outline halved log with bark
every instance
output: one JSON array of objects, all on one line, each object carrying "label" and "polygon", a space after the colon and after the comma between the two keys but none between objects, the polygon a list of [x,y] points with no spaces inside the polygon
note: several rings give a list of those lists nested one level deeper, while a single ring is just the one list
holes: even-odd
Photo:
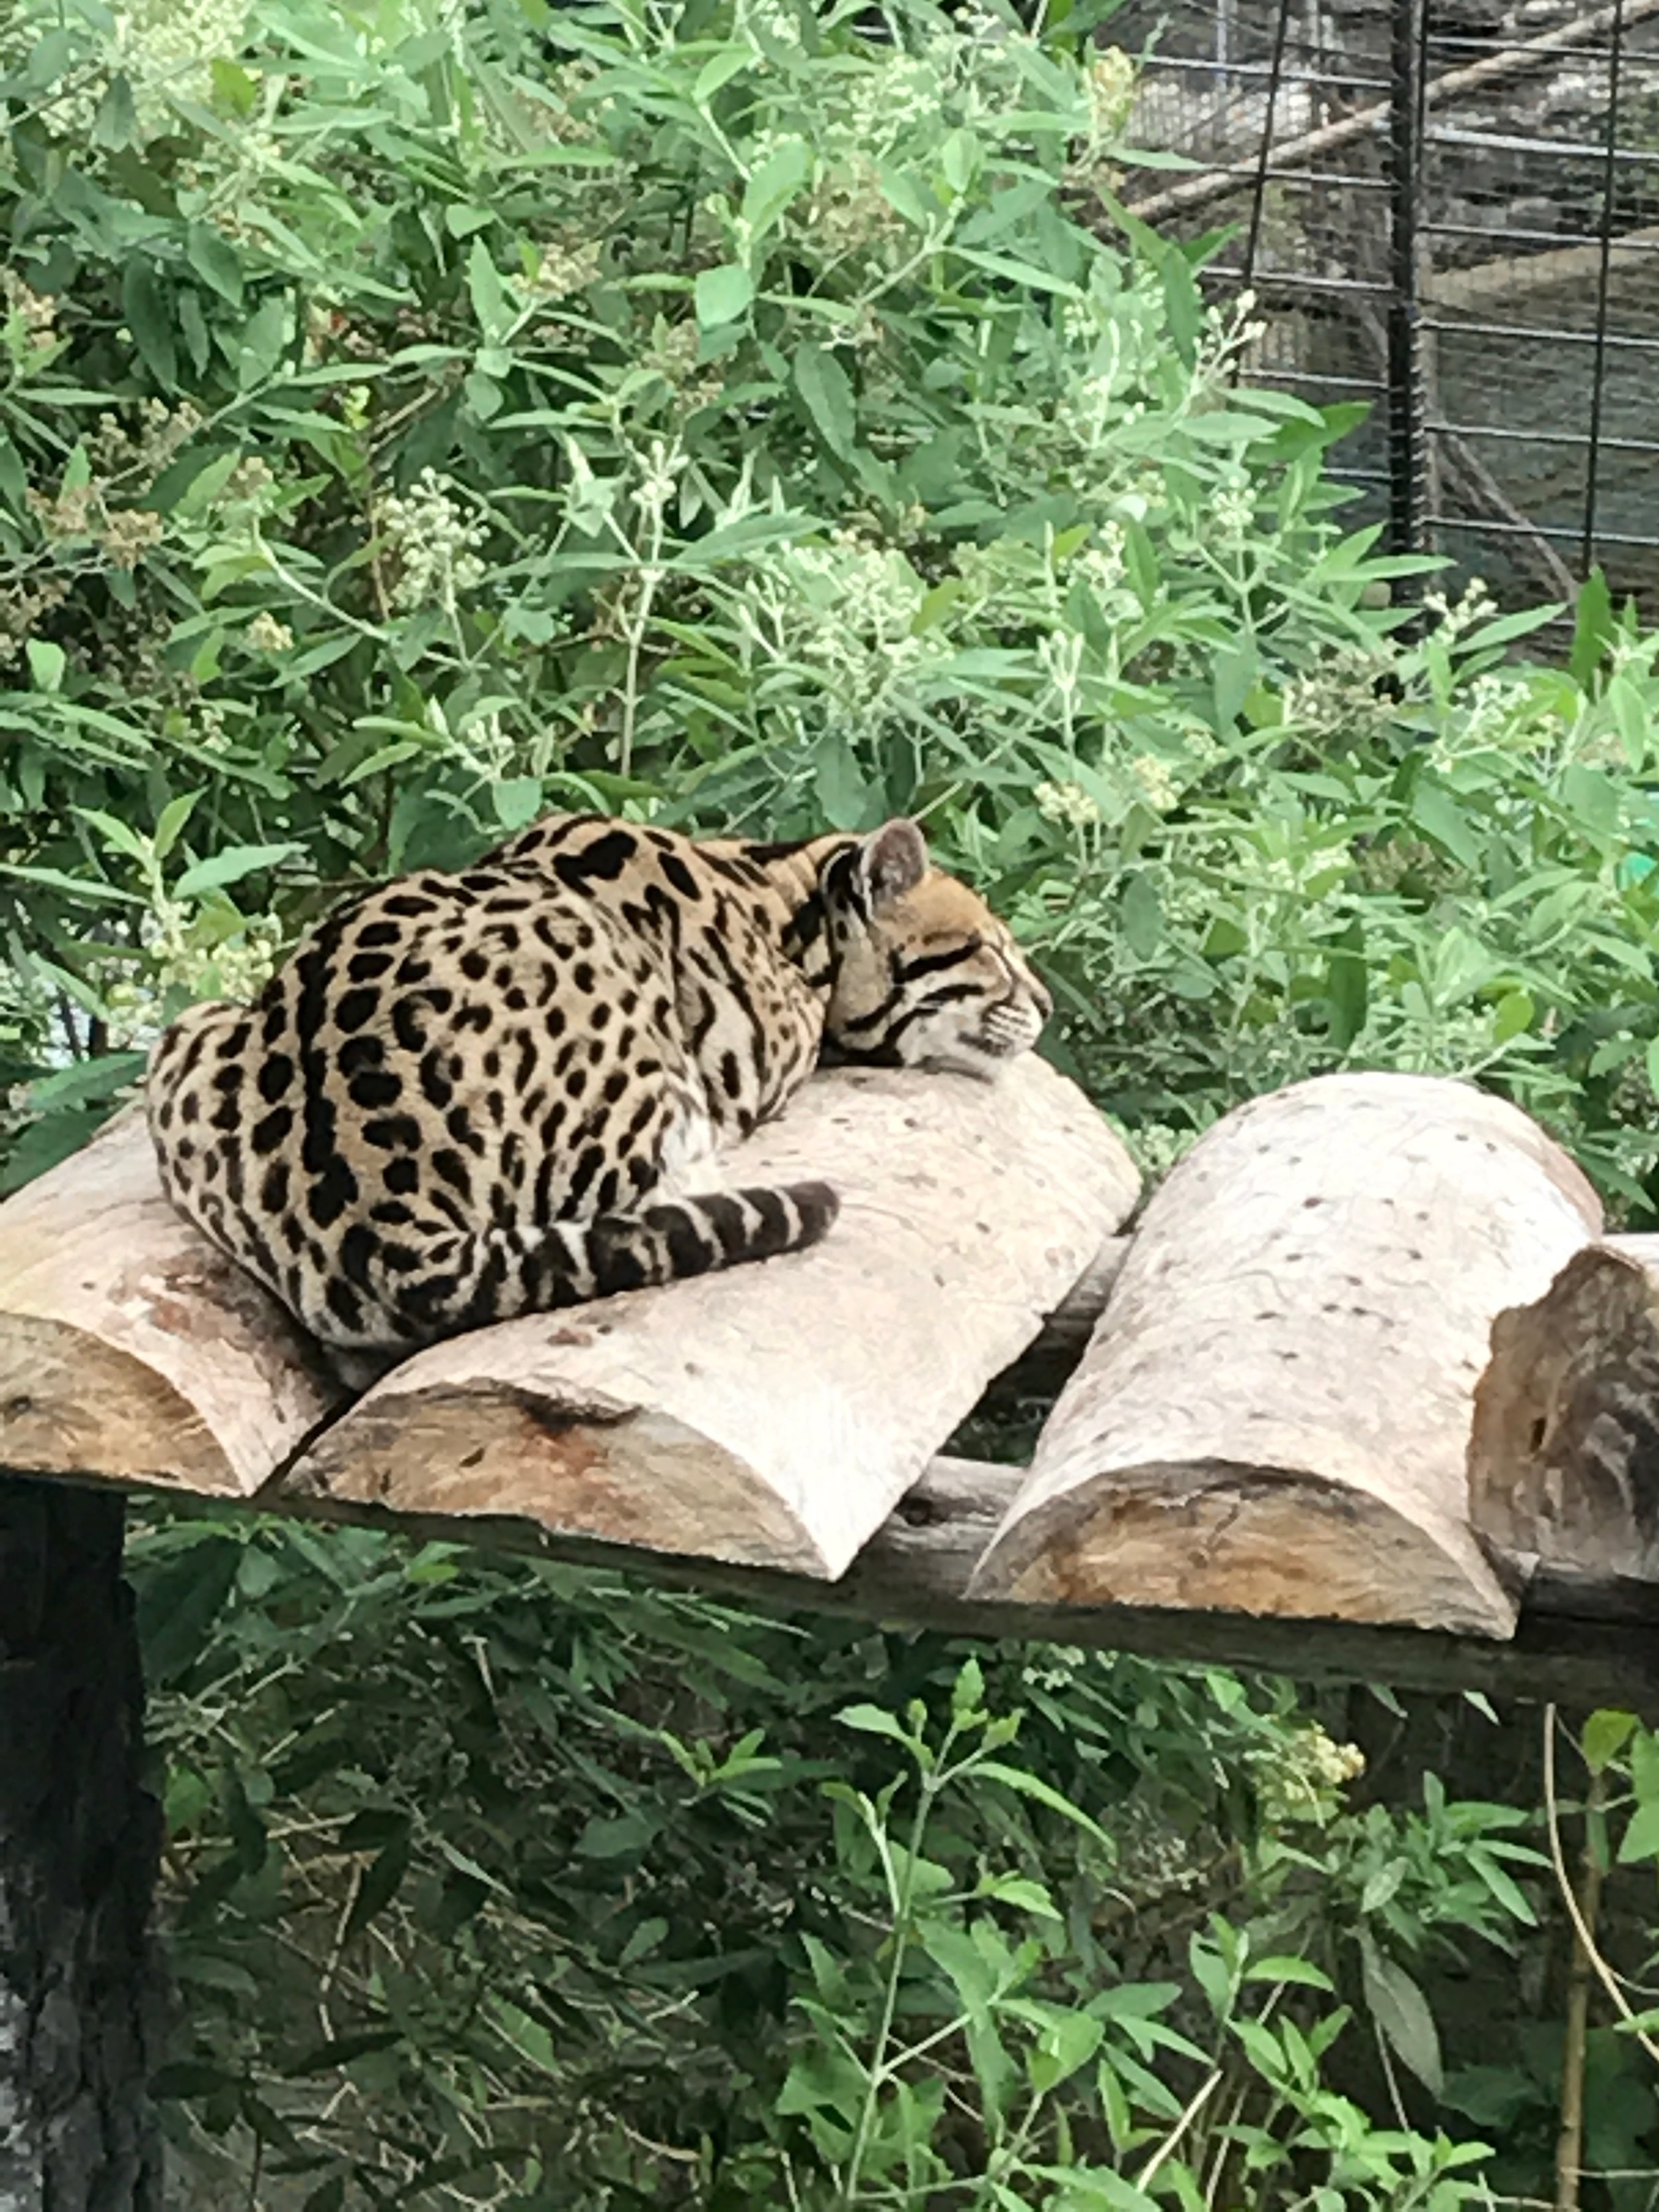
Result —
[{"label": "halved log with bark", "polygon": [[618,1543],[838,1577],[998,1373],[1032,1340],[1134,1204],[1139,1181],[1126,1152],[1080,1091],[1036,1059],[1018,1062],[995,1087],[951,1076],[848,1070],[819,1077],[742,1151],[741,1180],[767,1183],[822,1175],[842,1193],[837,1229],[811,1253],[453,1339],[404,1362],[317,1440],[273,1495],[444,1516],[514,1516]]},{"label": "halved log with bark", "polygon": [[1470,1514],[1476,1530],[1521,1566],[1601,1581],[1659,1581],[1659,1237],[1617,1237],[1574,1255],[1539,1299],[1498,1314],[1492,1332],[1492,1359],[1478,1386],[1469,1456]]},{"label": "halved log with bark", "polygon": [[142,1115],[131,1109],[118,1115],[85,1149],[0,1205],[0,1463],[15,1469],[165,1483],[209,1494],[249,1495],[291,1455],[347,1395],[312,1341],[255,1283],[175,1213],[162,1194]]},{"label": "halved log with bark", "polygon": [[216,1253],[161,1198],[146,1132],[131,1115],[0,1209],[0,1465],[323,1506],[333,1501],[421,1515],[513,1519],[605,1540],[837,1575],[998,1373],[1058,1310],[1136,1200],[1139,1179],[1122,1146],[1079,1091],[1041,1062],[1024,1060],[995,1087],[957,1077],[848,1071],[818,1078],[737,1162],[744,1182],[822,1175],[843,1190],[842,1220],[813,1252],[456,1339],[397,1367],[332,1431],[325,1425],[349,1396],[323,1356],[257,1285]]},{"label": "halved log with bark", "polygon": [[1512,1630],[1516,1607],[1469,1529],[1465,1466],[1474,1385],[1485,1364],[1492,1317],[1539,1291],[1601,1224],[1596,1195],[1574,1164],[1520,1111],[1468,1085],[1438,1079],[1378,1074],[1321,1078],[1250,1103],[1207,1133],[1149,1203],[1089,1351],[1044,1427],[1031,1473],[975,1574],[970,1595],[1043,1603],[1118,1604],[1407,1624],[1504,1637]]}]

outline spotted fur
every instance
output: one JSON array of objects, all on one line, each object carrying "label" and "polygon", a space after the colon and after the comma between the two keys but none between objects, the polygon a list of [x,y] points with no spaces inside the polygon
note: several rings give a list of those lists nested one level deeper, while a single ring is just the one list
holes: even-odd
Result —
[{"label": "spotted fur", "polygon": [[719,1156],[779,1111],[820,1060],[936,1065],[987,1077],[1035,1041],[1049,1004],[1002,925],[964,884],[932,868],[915,823],[782,846],[690,839],[604,817],[565,816],[540,823],[469,872],[400,878],[322,923],[250,1006],[216,1001],[191,1009],[158,1045],[148,1080],[149,1118],[165,1188],[173,1203],[280,1298],[320,1340],[342,1347],[402,1349],[486,1323],[799,1249],[823,1237],[836,1217],[836,1194],[823,1183],[722,1190]]}]

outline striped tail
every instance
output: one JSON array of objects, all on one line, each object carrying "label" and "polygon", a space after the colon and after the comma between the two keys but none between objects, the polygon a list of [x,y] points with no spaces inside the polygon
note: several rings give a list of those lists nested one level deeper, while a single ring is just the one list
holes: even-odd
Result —
[{"label": "striped tail", "polygon": [[[840,1200],[832,1188],[819,1182],[698,1194],[538,1231],[504,1227],[441,1239],[426,1253],[405,1255],[398,1269],[370,1265],[374,1292],[363,1300],[365,1325],[374,1329],[374,1306],[379,1306],[389,1326],[373,1335],[378,1344],[416,1342],[795,1251],[821,1241],[837,1217]],[[337,1316],[322,1332],[334,1341],[365,1342],[353,1332],[342,1337]]]}]

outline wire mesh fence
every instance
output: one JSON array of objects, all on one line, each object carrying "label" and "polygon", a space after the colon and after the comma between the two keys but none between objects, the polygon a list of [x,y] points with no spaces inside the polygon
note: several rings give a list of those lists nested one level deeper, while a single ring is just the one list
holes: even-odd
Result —
[{"label": "wire mesh fence", "polygon": [[1249,373],[1318,401],[1370,401],[1370,419],[1337,450],[1336,471],[1358,487],[1359,512],[1385,521],[1395,548],[1443,551],[1511,599],[1565,594],[1594,566],[1659,620],[1659,0],[1619,0],[1587,12],[1573,0],[1125,0],[1109,35],[1146,58],[1131,135],[1200,164],[1193,172],[1131,171],[1128,204],[1170,234],[1229,233],[1208,269],[1212,287],[1255,289],[1267,327]]}]

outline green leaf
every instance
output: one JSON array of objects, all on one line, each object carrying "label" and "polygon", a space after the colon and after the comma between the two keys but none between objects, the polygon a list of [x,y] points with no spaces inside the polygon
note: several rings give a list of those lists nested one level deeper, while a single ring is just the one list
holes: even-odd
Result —
[{"label": "green leaf", "polygon": [[1629,1741],[1640,1723],[1636,1714],[1618,1709],[1604,1708],[1593,1712],[1585,1723],[1581,1737],[1581,1753],[1591,1773],[1603,1773]]},{"label": "green leaf", "polygon": [[137,1623],[147,1680],[158,1686],[170,1685],[188,1673],[205,1648],[214,1625],[235,1586],[243,1547],[234,1537],[211,1531],[168,1560],[166,1565],[138,1581]]},{"label": "green leaf", "polygon": [[831,829],[849,830],[864,827],[871,810],[869,786],[846,732],[833,728],[818,741],[813,754],[814,791],[824,819]]},{"label": "green leaf", "polygon": [[812,167],[812,154],[805,139],[791,134],[778,140],[766,159],[750,177],[744,191],[741,213],[754,242],[761,239],[808,179]]},{"label": "green leaf", "polygon": [[841,1724],[861,1732],[884,1736],[908,1747],[913,1747],[914,1737],[893,1715],[873,1705],[863,1704],[842,1708],[834,1716]]},{"label": "green leaf", "polygon": [[221,231],[211,224],[198,222],[190,224],[185,234],[185,254],[191,267],[213,291],[234,307],[240,309],[244,298],[244,277],[240,257]]},{"label": "green leaf", "polygon": [[1417,825],[1465,867],[1477,871],[1481,865],[1482,851],[1461,805],[1443,784],[1423,775],[1418,781],[1411,802],[1411,817]]},{"label": "green leaf", "polygon": [[1659,1800],[1659,1738],[1649,1729],[1641,1726],[1633,1735],[1630,1742],[1630,1766],[1632,1784],[1638,1803],[1644,1805]]},{"label": "green leaf", "polygon": [[843,460],[851,459],[855,439],[856,408],[852,386],[844,368],[834,354],[808,340],[797,348],[793,368],[793,381],[811,420],[832,453]]},{"label": "green leaf", "polygon": [[35,689],[43,693],[55,693],[60,690],[67,665],[66,656],[62,647],[49,639],[32,637],[27,641],[26,648],[31,678]]},{"label": "green leaf", "polygon": [[1620,1841],[1618,1855],[1619,1863],[1626,1864],[1646,1859],[1659,1857],[1659,1799],[1638,1805],[1628,1821]]},{"label": "green leaf", "polygon": [[123,281],[123,312],[138,354],[159,384],[170,392],[177,387],[178,374],[173,324],[166,297],[150,261],[135,253],[127,262]]},{"label": "green leaf", "polygon": [[1047,1890],[1033,1880],[1013,1875],[999,1875],[982,1877],[975,1892],[977,1896],[993,1899],[1046,1920],[1060,1921],[1062,1915]]},{"label": "green leaf", "polygon": [[1401,2062],[1437,2099],[1442,2093],[1443,2076],[1437,2033],[1431,2011],[1418,1984],[1401,1966],[1381,1951],[1369,1936],[1361,1934],[1362,1976],[1367,2005],[1378,2028]]},{"label": "green leaf", "polygon": [[1334,1985],[1322,1970],[1306,1960],[1291,1955],[1273,1955],[1251,1963],[1246,1969],[1243,1978],[1246,1982],[1296,1984],[1332,1992]]},{"label": "green leaf", "polygon": [[77,816],[96,830],[106,845],[143,865],[147,864],[150,857],[150,846],[131,826],[118,817],[95,808],[82,807],[75,810]]},{"label": "green leaf", "polygon": [[1119,898],[1120,922],[1127,947],[1138,958],[1149,959],[1157,952],[1164,935],[1164,920],[1160,893],[1152,875],[1139,870],[1128,876]]},{"label": "green leaf", "polygon": [[1568,658],[1569,672],[1584,690],[1591,690],[1597,672],[1617,630],[1610,594],[1603,572],[1598,568],[1594,568],[1579,589],[1576,608],[1574,634]]},{"label": "green leaf", "polygon": [[1369,1015],[1369,979],[1364,925],[1356,915],[1327,958],[1326,994],[1332,1042],[1344,1051],[1364,1032]]},{"label": "green leaf", "polygon": [[33,1080],[27,1088],[29,1111],[49,1115],[106,1101],[142,1076],[147,1056],[141,1051],[123,1051],[78,1060],[69,1066]]},{"label": "green leaf", "polygon": [[412,1850],[412,1827],[405,1818],[398,1832],[368,1865],[354,1893],[343,1933],[342,1942],[349,1942],[394,1899],[409,1869]]},{"label": "green leaf", "polygon": [[704,63],[692,87],[692,100],[698,107],[704,107],[723,86],[753,64],[754,56],[746,46],[734,44],[720,50]]},{"label": "green leaf", "polygon": [[304,848],[294,840],[276,843],[231,847],[186,869],[173,886],[174,896],[185,899],[198,897],[209,891],[223,889],[260,870],[270,868],[303,852]]},{"label": "green leaf", "polygon": [[745,315],[754,298],[754,283],[749,270],[738,264],[724,264],[699,273],[696,280],[694,295],[696,317],[701,328],[708,331],[723,327]]},{"label": "green leaf", "polygon": [[1052,1786],[1034,1775],[994,1760],[976,1760],[972,1769],[975,1776],[995,1782],[1066,1818],[1110,1850],[1110,1838],[1092,1817]]},{"label": "green leaf", "polygon": [[486,241],[480,238],[474,240],[467,261],[468,287],[474,311],[481,331],[487,343],[495,343],[504,336],[512,322],[512,311],[500,275],[495,265]]},{"label": "green leaf", "polygon": [[137,110],[131,82],[125,70],[112,76],[99,104],[91,130],[92,144],[114,152],[139,143],[140,136]]},{"label": "green leaf", "polygon": [[490,798],[493,812],[501,826],[510,832],[523,829],[534,820],[543,805],[544,788],[541,778],[529,775],[499,779],[491,787]]}]

